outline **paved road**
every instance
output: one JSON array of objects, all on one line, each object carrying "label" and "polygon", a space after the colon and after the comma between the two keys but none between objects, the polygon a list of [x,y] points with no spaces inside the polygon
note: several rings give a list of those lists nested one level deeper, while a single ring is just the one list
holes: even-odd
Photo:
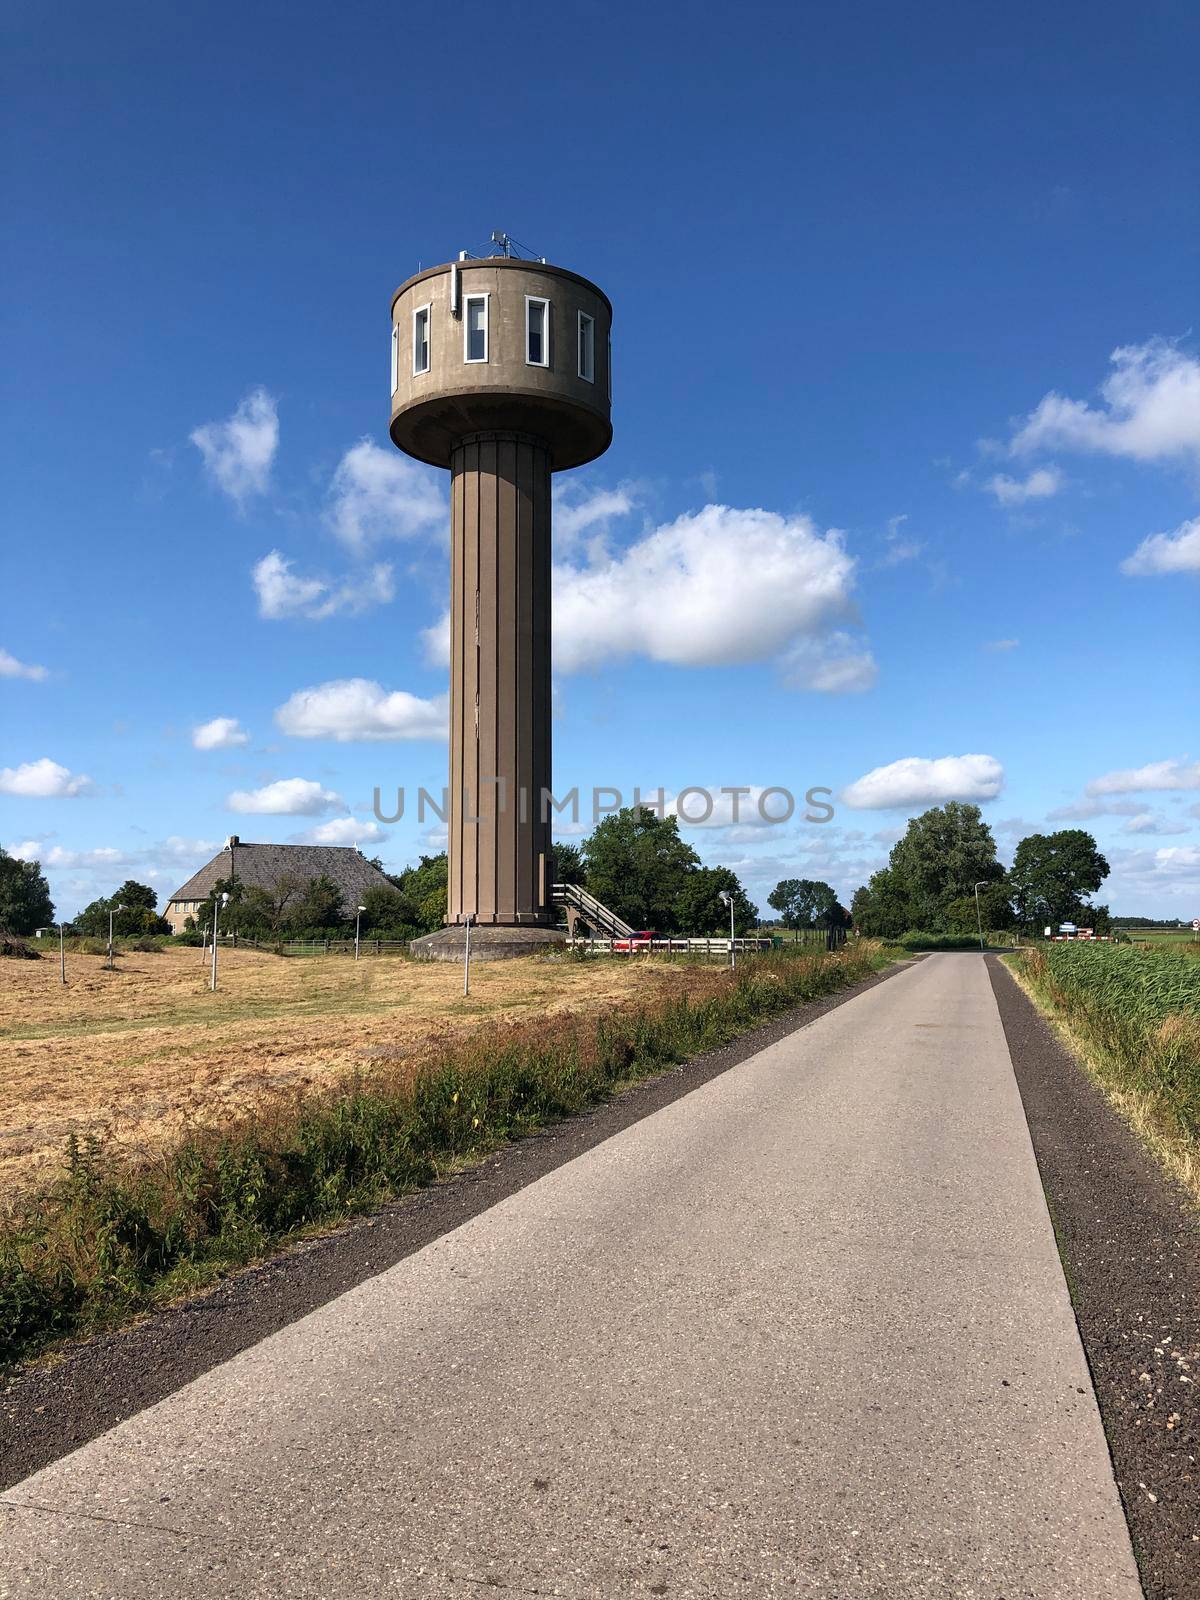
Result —
[{"label": "paved road", "polygon": [[1141,1594],[1001,1027],[982,961],[941,954],[898,975],[634,1126],[10,1491],[0,1504],[0,1595],[71,1597],[456,1597],[489,1592],[569,1597],[954,1597],[958,1600],[1124,1600]]}]

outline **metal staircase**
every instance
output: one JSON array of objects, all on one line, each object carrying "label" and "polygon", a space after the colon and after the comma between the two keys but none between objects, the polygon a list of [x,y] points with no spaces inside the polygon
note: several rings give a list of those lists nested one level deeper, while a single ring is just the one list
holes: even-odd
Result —
[{"label": "metal staircase", "polygon": [[564,906],[567,910],[568,920],[573,935],[576,918],[587,924],[594,934],[602,938],[629,938],[635,933],[633,928],[579,885],[556,883],[552,889],[552,899],[555,904]]}]

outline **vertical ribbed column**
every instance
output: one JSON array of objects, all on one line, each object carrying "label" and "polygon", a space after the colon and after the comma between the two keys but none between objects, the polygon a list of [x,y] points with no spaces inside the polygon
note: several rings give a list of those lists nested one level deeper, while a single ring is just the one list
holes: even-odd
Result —
[{"label": "vertical ribbed column", "polygon": [[550,602],[550,456],[545,444],[526,435],[500,432],[469,435],[452,453],[451,701],[448,923],[459,923],[470,913],[482,924],[520,925],[552,922],[548,856],[550,828],[541,818],[541,793],[551,785]]}]

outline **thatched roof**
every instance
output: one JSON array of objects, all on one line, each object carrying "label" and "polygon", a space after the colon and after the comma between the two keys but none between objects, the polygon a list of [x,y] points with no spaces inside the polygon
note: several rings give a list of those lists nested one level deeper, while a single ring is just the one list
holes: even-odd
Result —
[{"label": "thatched roof", "polygon": [[232,849],[228,846],[198,871],[170,897],[171,902],[204,900],[218,881],[234,878],[246,885],[270,889],[285,875],[308,881],[319,876],[328,877],[339,887],[346,905],[355,906],[368,889],[390,886],[388,879],[353,847],[245,843],[237,840]]}]

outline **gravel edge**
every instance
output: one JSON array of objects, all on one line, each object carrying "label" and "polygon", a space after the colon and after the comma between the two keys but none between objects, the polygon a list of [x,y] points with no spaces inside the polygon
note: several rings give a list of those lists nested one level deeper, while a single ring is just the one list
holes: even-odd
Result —
[{"label": "gravel edge", "polygon": [[1147,1600],[1200,1600],[1200,1219],[1188,1194],[1168,1177],[998,958],[988,957],[990,973],[1099,1406]]},{"label": "gravel edge", "polygon": [[257,1265],[236,1272],[206,1292],[150,1314],[129,1327],[60,1346],[50,1357],[8,1371],[0,1382],[0,1489],[6,1489],[179,1389],[197,1377],[393,1265],[569,1161],[910,966],[910,959],[836,993],[788,1011],[722,1047],[644,1080],[598,1106],[500,1150],[479,1165],[354,1220],[330,1234],[295,1245]]}]

